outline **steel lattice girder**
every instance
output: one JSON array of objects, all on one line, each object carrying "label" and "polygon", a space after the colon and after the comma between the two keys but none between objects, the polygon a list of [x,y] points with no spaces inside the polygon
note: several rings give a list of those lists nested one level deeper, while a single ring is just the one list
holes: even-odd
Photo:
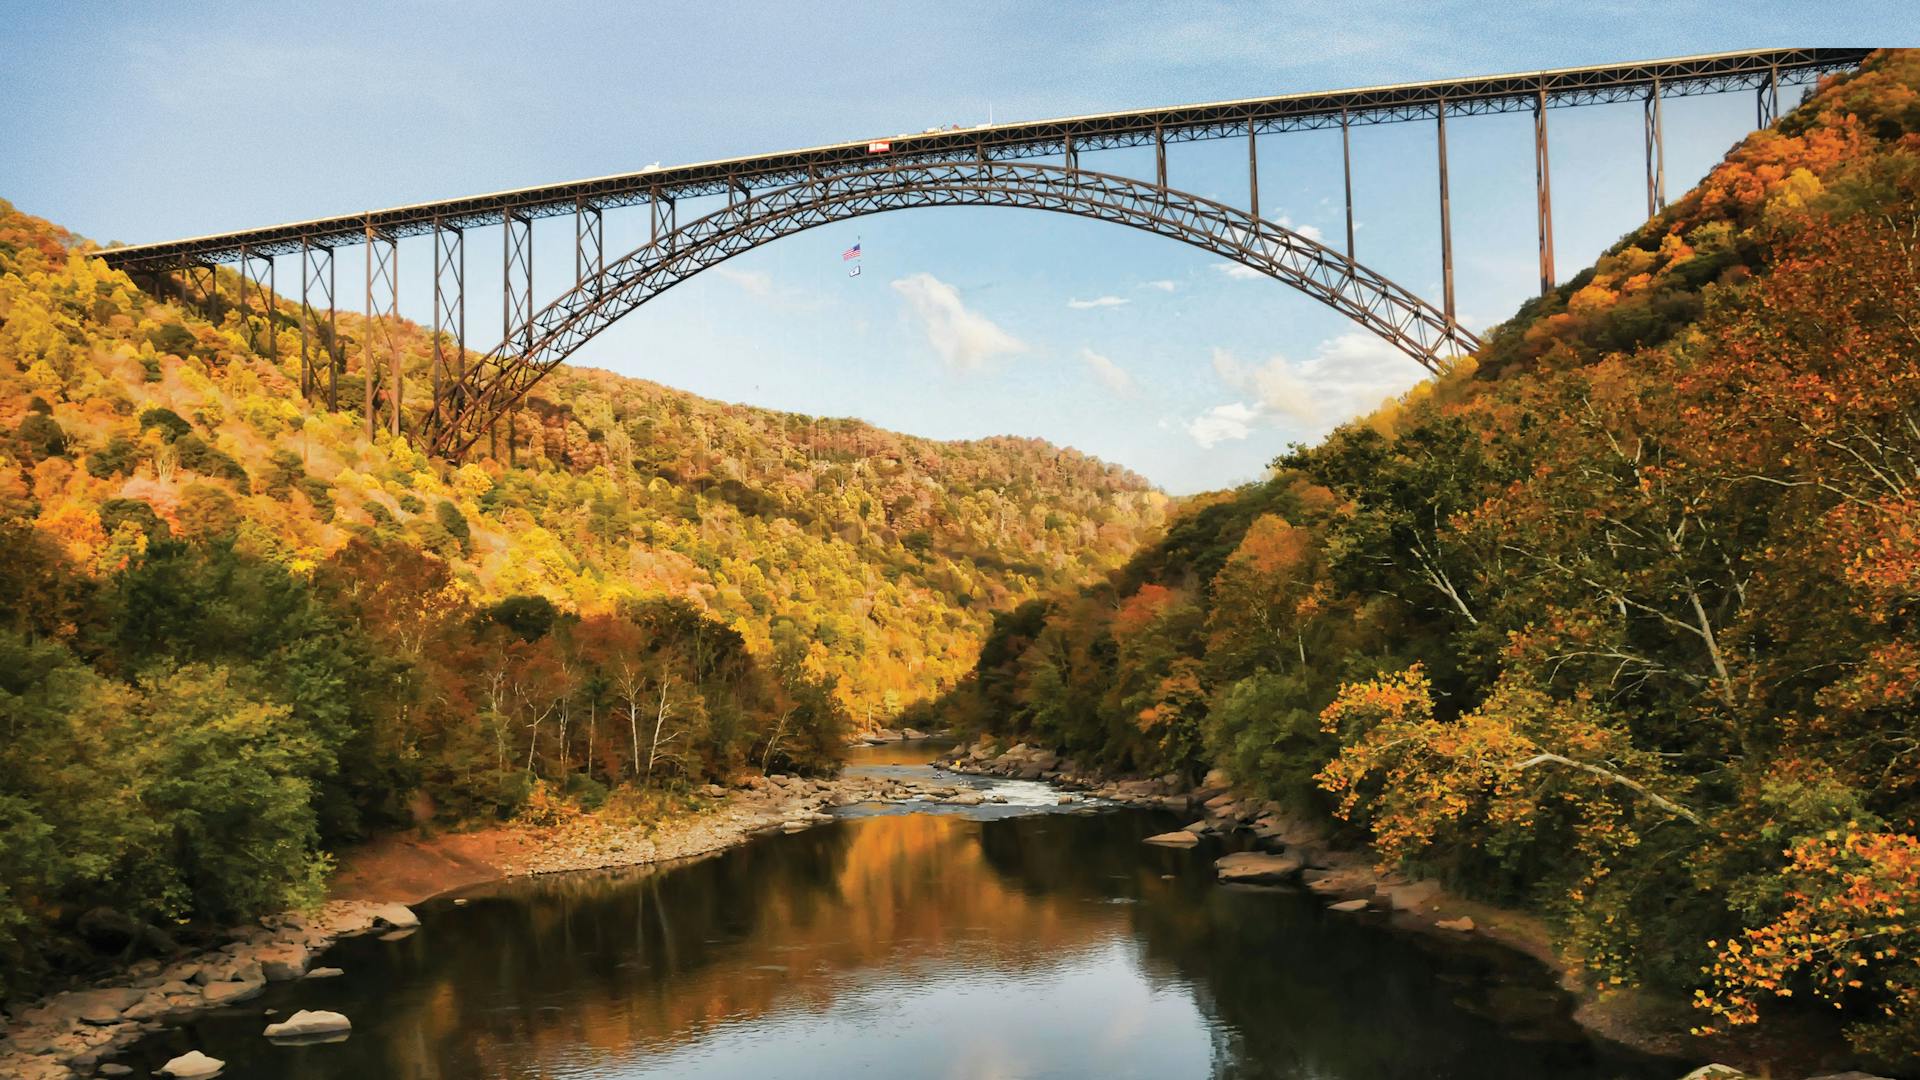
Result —
[{"label": "steel lattice girder", "polygon": [[[1189,141],[1267,133],[1420,120],[1532,110],[1543,98],[1547,108],[1642,100],[1656,85],[1664,96],[1687,96],[1810,82],[1821,74],[1856,67],[1873,50],[1854,48],[1764,50],[1232,101],[890,136],[889,162],[923,164],[986,160],[1011,161],[1154,143]],[[242,247],[264,256],[292,253],[305,242],[336,247],[362,242],[368,228],[393,238],[426,234],[439,224],[455,227],[498,225],[507,211],[527,219],[577,213],[582,206],[609,208],[673,199],[777,189],[838,173],[865,172],[874,161],[865,140],[639,172],[101,252],[110,265],[130,271],[170,270],[195,263],[235,261]]]},{"label": "steel lattice girder", "polygon": [[1123,177],[1054,166],[989,162],[906,164],[823,178],[728,206],[644,245],[562,294],[469,370],[456,395],[463,407],[429,437],[434,450],[462,455],[490,424],[550,370],[610,324],[679,283],[750,248],[828,223],[892,210],[936,206],[1002,206],[1037,209],[1111,221],[1173,238],[1265,272],[1347,315],[1432,371],[1443,371],[1448,358],[1477,349],[1479,341],[1416,295],[1340,253],[1277,224],[1224,204]]}]

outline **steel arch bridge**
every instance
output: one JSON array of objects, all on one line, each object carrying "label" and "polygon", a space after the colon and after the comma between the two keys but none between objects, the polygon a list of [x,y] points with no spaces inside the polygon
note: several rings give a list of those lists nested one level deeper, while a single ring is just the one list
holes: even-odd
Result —
[{"label": "steel arch bridge", "polygon": [[[1762,50],[1272,97],[923,132],[631,173],[100,252],[100,258],[166,291],[171,275],[204,276],[201,297],[221,301],[216,263],[238,264],[237,305],[251,332],[255,318],[290,321],[274,291],[277,260],[297,256],[302,394],[337,409],[339,376],[347,369],[336,324],[336,250],[363,247],[366,327],[359,355],[368,435],[383,421],[396,436],[409,428],[437,453],[462,457],[545,375],[606,327],[678,283],[749,249],[828,223],[913,207],[1006,205],[1110,221],[1183,242],[1269,275],[1349,317],[1433,372],[1479,342],[1456,323],[1446,135],[1448,119],[1521,111],[1532,114],[1541,290],[1556,286],[1547,143],[1548,109],[1614,103],[1638,105],[1643,119],[1648,215],[1665,206],[1663,100],[1672,97],[1745,90],[1754,94],[1756,124],[1764,127],[1781,113],[1781,88],[1859,65],[1871,49],[1816,48]],[[1352,127],[1422,121],[1435,123],[1442,296],[1435,306],[1368,268],[1354,257]],[[1258,136],[1337,128],[1346,190],[1345,250],[1335,250],[1260,215]],[[402,357],[391,334],[398,318],[400,240],[430,236],[433,274],[432,401],[406,422]],[[1246,209],[1180,191],[1168,181],[1168,147],[1182,142],[1239,137],[1247,140]],[[470,365],[466,345],[466,240],[468,231],[494,227],[502,231],[501,343]],[[573,217],[574,274],[557,298],[538,307],[533,284],[533,224],[557,216]],[[645,205],[650,218],[649,242],[610,263],[604,254],[604,212]],[[1082,154],[1147,144],[1154,147],[1154,177],[1135,179],[1081,167]],[[681,226],[680,200],[719,198],[725,205]],[[274,332],[263,351],[276,361]]]},{"label": "steel arch bridge", "polygon": [[520,339],[504,342],[451,387],[457,404],[430,434],[432,449],[458,457],[471,448],[492,422],[549,371],[609,325],[680,282],[756,246],[832,222],[908,208],[942,206],[998,206],[1028,208],[1106,220],[1188,243],[1268,274],[1352,318],[1436,374],[1449,358],[1478,348],[1477,339],[1419,297],[1334,250],[1281,225],[1215,201],[1126,177],[1041,164],[976,161],[888,166],[798,183],[765,196],[742,200],[648,242],[575,285],[529,320]]}]

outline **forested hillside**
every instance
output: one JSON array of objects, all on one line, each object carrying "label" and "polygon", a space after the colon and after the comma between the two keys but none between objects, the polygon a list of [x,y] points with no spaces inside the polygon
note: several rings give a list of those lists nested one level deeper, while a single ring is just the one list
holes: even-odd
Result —
[{"label": "forested hillside", "polygon": [[1184,505],[1162,540],[1099,585],[1000,616],[974,676],[948,703],[972,724],[1127,771],[1198,773],[1215,763],[1262,794],[1344,818],[1390,862],[1489,898],[1532,905],[1553,916],[1568,954],[1598,988],[1641,982],[1698,995],[1703,1028],[1748,1024],[1786,998],[1844,1012],[1859,1048],[1893,1062],[1920,1055],[1920,413],[1920,52],[1885,53],[1734,148],[1697,189],[1617,244],[1596,264],[1490,333],[1479,355],[1395,405],[1277,460],[1269,481]]},{"label": "forested hillside", "polygon": [[[215,294],[157,299],[88,255],[91,245],[0,202],[0,854],[0,996],[23,989],[43,971],[86,961],[48,942],[92,912],[112,926],[251,916],[318,889],[330,847],[382,825],[473,819],[649,795],[749,768],[814,770],[835,763],[848,730],[884,724],[969,671],[993,611],[1113,569],[1160,520],[1163,498],[1136,476],[1034,440],[934,443],[863,425],[725,405],[601,372],[561,369],[502,428],[498,452],[455,466],[385,433],[368,441],[360,414],[302,406],[295,307],[242,318],[235,278],[223,271]],[[389,328],[406,361],[411,424],[428,398],[430,335],[406,323]],[[340,400],[360,402],[369,325],[341,314]]]}]

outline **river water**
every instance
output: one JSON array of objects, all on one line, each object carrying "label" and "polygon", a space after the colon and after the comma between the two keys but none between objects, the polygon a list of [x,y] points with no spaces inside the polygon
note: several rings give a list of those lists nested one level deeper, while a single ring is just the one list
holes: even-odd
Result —
[{"label": "river water", "polygon": [[[949,1078],[955,1080],[1172,1078],[1669,1080],[1686,1069],[1594,1043],[1568,1018],[1571,1004],[1539,965],[1487,944],[1393,930],[1369,919],[1330,913],[1301,891],[1221,887],[1212,880],[1210,849],[1176,852],[1139,843],[1181,821],[1146,811],[1055,807],[1056,795],[1036,783],[980,781],[1009,802],[975,808],[850,808],[841,821],[675,866],[519,880],[418,905],[423,927],[400,940],[349,939],[324,956],[344,977],[273,985],[261,999],[201,1016],[142,1044],[126,1059],[139,1073],[193,1047],[226,1061],[233,1080],[639,1080],[643,1078]],[[261,1037],[263,1010],[337,1009],[355,1024],[345,1042],[278,1047]],[[857,754],[853,768],[927,776],[928,748],[894,745]]]}]

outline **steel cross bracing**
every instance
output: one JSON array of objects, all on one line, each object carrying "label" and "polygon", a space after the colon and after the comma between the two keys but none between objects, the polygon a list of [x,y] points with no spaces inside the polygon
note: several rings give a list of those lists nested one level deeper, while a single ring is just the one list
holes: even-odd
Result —
[{"label": "steel cross bracing", "polygon": [[[1780,114],[1781,88],[1858,65],[1872,50],[1852,48],[1762,50],[1282,96],[888,136],[890,164],[1080,157],[1088,151],[1153,144],[1159,164],[1169,143],[1294,131],[1399,122],[1642,100],[1653,90],[1666,97],[1753,90],[1762,119]],[[292,254],[304,243],[335,248],[363,242],[369,230],[391,239],[428,234],[436,228],[499,225],[506,214],[529,219],[652,203],[703,196],[732,194],[736,198],[872,167],[868,139],[839,144],[694,164],[294,223],[219,235],[107,250],[100,257],[122,270],[150,272],[239,259],[242,250],[265,256]]]},{"label": "steel cross bracing", "polygon": [[522,326],[510,326],[506,341],[472,366],[455,394],[465,404],[428,437],[434,451],[460,457],[550,369],[623,315],[699,272],[774,239],[840,220],[894,210],[935,206],[1011,206],[1052,211],[1116,222],[1185,242],[1268,273],[1356,320],[1432,371],[1442,371],[1448,358],[1477,349],[1478,339],[1412,293],[1340,253],[1277,224],[1227,205],[1138,180],[1050,165],[970,161],[895,165],[833,175],[732,204],[645,244],[569,290]]}]

